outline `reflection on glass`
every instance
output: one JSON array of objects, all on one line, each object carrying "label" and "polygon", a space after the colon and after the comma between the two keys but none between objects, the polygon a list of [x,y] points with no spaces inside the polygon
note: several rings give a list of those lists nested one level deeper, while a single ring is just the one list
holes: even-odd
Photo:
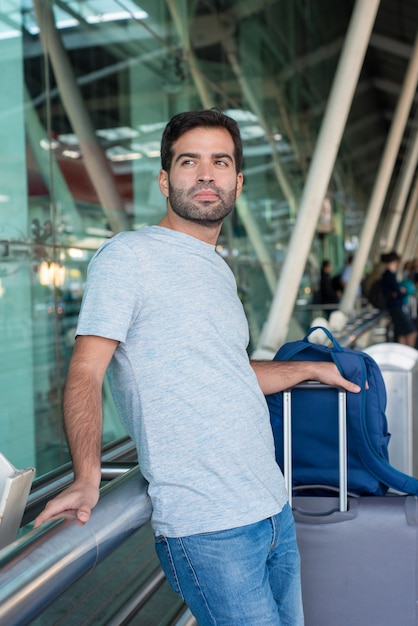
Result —
[{"label": "reflection on glass", "polygon": [[[0,6],[0,59],[4,78],[0,112],[0,138],[4,157],[0,174],[0,389],[2,398],[0,448],[15,466],[35,465],[39,475],[68,460],[62,421],[62,395],[89,260],[103,241],[122,229],[137,229],[160,220],[166,206],[157,184],[161,132],[172,113],[216,105],[239,122],[244,142],[244,195],[235,213],[225,223],[217,249],[233,269],[250,326],[254,346],[266,317],[294,222],[311,148],[321,115],[306,118],[307,107],[320,106],[332,79],[337,57],[329,58],[319,77],[314,68],[291,72],[294,55],[285,25],[296,19],[297,6],[290,3],[241,3],[235,0],[222,3],[98,0],[47,2],[10,0]],[[105,385],[105,442],[124,435]],[[316,16],[303,22],[303,28],[314,37]],[[301,44],[300,54],[309,54],[309,36]],[[341,210],[335,201],[334,214]]]}]

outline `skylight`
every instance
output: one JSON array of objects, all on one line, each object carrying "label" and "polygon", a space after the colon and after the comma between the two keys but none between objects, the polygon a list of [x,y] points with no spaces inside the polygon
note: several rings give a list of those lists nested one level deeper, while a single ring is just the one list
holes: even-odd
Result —
[{"label": "skylight", "polygon": [[[69,29],[77,26],[81,23],[96,24],[130,20],[145,20],[149,15],[131,0],[85,0],[81,2],[74,0],[62,1],[59,6],[54,3],[53,8],[56,26],[60,30]],[[0,16],[0,39],[8,39],[20,36],[22,29],[35,36],[39,34],[40,30],[35,18],[32,2],[28,0],[23,0],[19,2],[15,0],[3,0],[2,9]]]}]

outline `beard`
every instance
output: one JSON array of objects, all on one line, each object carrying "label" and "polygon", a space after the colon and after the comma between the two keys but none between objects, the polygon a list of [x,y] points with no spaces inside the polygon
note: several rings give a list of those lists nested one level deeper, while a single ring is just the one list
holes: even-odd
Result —
[{"label": "beard", "polygon": [[[209,183],[203,184],[199,184],[189,189],[175,188],[169,182],[169,200],[171,208],[176,214],[184,219],[197,223],[203,226],[219,226],[223,221],[232,211],[235,205],[237,187],[229,191],[225,191]],[[217,200],[211,201],[204,201],[193,198],[194,194],[203,189],[209,189],[217,194]]]}]

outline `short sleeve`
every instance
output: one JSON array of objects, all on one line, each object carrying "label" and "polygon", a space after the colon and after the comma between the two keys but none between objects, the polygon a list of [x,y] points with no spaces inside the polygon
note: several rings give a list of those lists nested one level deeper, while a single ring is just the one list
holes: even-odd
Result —
[{"label": "short sleeve", "polygon": [[116,237],[105,243],[97,252],[89,264],[85,289],[76,332],[77,335],[94,335],[108,338],[124,342],[131,324],[138,314],[140,307],[139,297],[140,289],[138,273],[138,265],[135,253],[123,240]]}]

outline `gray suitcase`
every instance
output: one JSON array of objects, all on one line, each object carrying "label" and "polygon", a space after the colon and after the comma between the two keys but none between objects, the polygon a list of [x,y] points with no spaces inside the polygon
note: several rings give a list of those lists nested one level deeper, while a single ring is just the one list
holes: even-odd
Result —
[{"label": "gray suitcase", "polygon": [[[346,494],[346,455],[345,391],[335,390],[339,395],[340,453],[340,493],[335,496],[290,495],[296,526],[298,543],[301,555],[302,589],[306,626],[418,626],[418,499],[414,496],[406,496],[391,494],[385,496],[357,497]],[[288,490],[291,495],[291,391],[285,391],[284,396],[284,431],[285,479]],[[313,413],[313,419],[320,419],[320,410]]]}]

